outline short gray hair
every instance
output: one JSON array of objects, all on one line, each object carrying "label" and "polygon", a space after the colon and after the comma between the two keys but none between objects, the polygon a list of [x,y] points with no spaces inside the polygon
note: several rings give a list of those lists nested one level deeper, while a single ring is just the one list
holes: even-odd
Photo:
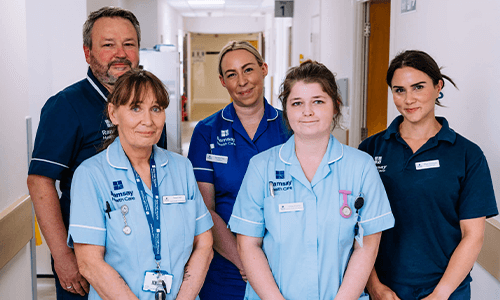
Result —
[{"label": "short gray hair", "polygon": [[141,34],[139,22],[135,16],[131,11],[117,7],[107,6],[95,11],[90,13],[86,21],[83,26],[83,45],[92,50],[92,39],[91,35],[94,24],[99,18],[106,17],[120,17],[130,21],[136,30],[138,42],[138,46],[140,47]]}]

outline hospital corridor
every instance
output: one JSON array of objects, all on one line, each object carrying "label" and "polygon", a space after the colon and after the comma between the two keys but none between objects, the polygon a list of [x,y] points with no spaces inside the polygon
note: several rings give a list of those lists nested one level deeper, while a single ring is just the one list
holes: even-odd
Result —
[{"label": "hospital corridor", "polygon": [[[90,299],[120,298],[113,288],[117,282],[138,299],[175,299],[177,294],[200,299],[260,299],[267,293],[289,299],[332,299],[357,293],[359,299],[382,299],[390,293],[403,299],[446,299],[500,300],[500,126],[498,92],[500,81],[500,0],[182,0],[13,0],[0,2],[2,68],[0,158],[0,299],[31,300],[77,299],[76,294],[88,294]],[[119,176],[124,161],[130,182]],[[100,272],[120,279],[113,281],[94,276]],[[73,199],[88,199],[89,204],[74,205]],[[136,157],[147,157],[145,172]],[[101,265],[89,273],[91,261]]]}]

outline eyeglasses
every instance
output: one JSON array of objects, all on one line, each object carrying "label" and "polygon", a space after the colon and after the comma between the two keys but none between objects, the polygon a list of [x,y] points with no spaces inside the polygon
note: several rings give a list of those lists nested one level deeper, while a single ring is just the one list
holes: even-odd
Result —
[{"label": "eyeglasses", "polygon": [[166,285],[164,281],[162,280],[160,280],[157,285],[157,290],[155,294],[155,300],[165,300],[166,298],[167,291],[166,290]]}]

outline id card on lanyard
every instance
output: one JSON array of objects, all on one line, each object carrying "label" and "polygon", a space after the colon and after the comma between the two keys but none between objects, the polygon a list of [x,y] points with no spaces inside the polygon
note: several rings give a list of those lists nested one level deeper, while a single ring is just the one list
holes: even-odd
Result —
[{"label": "id card on lanyard", "polygon": [[160,221],[161,217],[160,208],[160,201],[158,184],[156,166],[154,158],[154,152],[152,152],[150,158],[151,189],[153,194],[153,211],[151,211],[147,198],[147,195],[142,181],[139,175],[133,167],[132,168],[143,206],[149,226],[154,253],[157,266],[157,270],[147,271],[145,274],[143,289],[145,291],[156,292],[164,290],[170,292],[173,276],[160,268],[161,256],[161,238]]}]

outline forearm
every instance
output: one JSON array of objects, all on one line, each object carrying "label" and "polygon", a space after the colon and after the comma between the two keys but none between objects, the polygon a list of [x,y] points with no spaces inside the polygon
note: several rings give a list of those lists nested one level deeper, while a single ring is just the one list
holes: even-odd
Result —
[{"label": "forearm", "polygon": [[448,299],[449,297],[457,288],[471,270],[478,256],[482,246],[483,240],[472,236],[464,237],[459,244],[453,254],[443,276],[436,287],[433,293],[440,296],[441,299]]},{"label": "forearm", "polygon": [[31,198],[32,199],[39,226],[51,252],[52,256],[56,259],[60,256],[73,251],[66,245],[67,231],[64,225],[58,195],[55,186],[55,180],[47,177],[36,175],[29,175],[27,182]]},{"label": "forearm", "polygon": [[213,248],[221,255],[225,258],[230,261],[239,269],[243,269],[242,263],[238,253],[237,246],[236,238],[232,232],[227,228],[227,225],[221,217],[214,211],[210,211],[214,225],[212,229],[213,239]]},{"label": "forearm", "polygon": [[363,247],[360,247],[357,242],[354,242],[355,248],[349,260],[347,268],[341,285],[335,299],[358,299],[362,292],[372,271],[378,250],[381,234],[382,233],[376,233],[368,236],[364,236]]},{"label": "forearm", "polygon": [[266,257],[261,247],[262,238],[256,238],[242,235],[238,235],[238,250],[246,272],[247,277],[252,287],[262,300],[271,299],[284,299],[279,290],[271,271]]},{"label": "forearm", "polygon": [[186,264],[183,279],[183,281],[176,299],[195,299],[202,287],[213,255],[212,244],[212,235],[211,231],[207,231],[194,238],[197,238],[198,240],[188,261]]},{"label": "forearm", "polygon": [[74,246],[80,272],[88,281],[103,300],[114,299],[130,299],[139,300],[131,290],[125,281],[115,269],[105,262],[103,258],[104,252],[104,247],[92,245],[80,244],[75,244]]}]

